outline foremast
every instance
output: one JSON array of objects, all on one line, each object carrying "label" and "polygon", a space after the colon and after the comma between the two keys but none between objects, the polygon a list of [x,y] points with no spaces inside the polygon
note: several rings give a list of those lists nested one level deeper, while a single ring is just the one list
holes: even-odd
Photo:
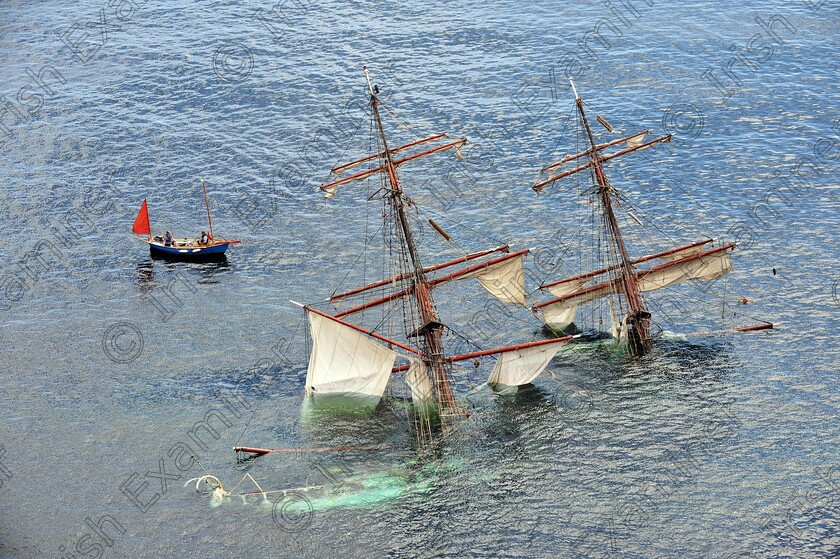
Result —
[{"label": "foremast", "polygon": [[456,406],[449,378],[445,366],[442,341],[443,325],[438,321],[427,278],[415,244],[413,233],[405,211],[405,197],[400,184],[392,154],[388,145],[379,109],[378,91],[371,83],[367,67],[364,70],[368,86],[371,106],[377,133],[382,146],[383,165],[390,187],[388,198],[402,234],[401,239],[404,243],[411,260],[413,285],[412,291],[420,314],[422,324],[413,334],[424,337],[428,362],[433,376],[437,402],[442,414],[454,411]]},{"label": "foremast", "polygon": [[600,152],[584,110],[582,99],[578,96],[574,83],[570,78],[575,98],[575,102],[590,144],[589,157],[595,181],[596,192],[602,207],[610,235],[616,246],[620,257],[619,278],[629,309],[627,321],[629,349],[635,354],[643,354],[650,350],[652,345],[650,337],[650,314],[646,309],[636,279],[636,271],[627,251],[612,205],[613,190],[607,179],[602,163]]}]

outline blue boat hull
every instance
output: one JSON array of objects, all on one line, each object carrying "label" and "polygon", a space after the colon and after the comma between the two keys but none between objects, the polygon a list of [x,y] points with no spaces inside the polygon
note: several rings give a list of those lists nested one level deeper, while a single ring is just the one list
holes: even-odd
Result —
[{"label": "blue boat hull", "polygon": [[229,245],[228,243],[220,243],[210,246],[172,246],[168,247],[154,243],[149,243],[150,252],[153,257],[160,257],[169,259],[186,260],[199,260],[220,259],[225,257],[224,255]]}]

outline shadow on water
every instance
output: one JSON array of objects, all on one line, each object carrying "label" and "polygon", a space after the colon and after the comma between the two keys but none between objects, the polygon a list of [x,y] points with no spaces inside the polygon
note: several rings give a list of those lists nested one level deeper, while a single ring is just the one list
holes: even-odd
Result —
[{"label": "shadow on water", "polygon": [[155,255],[149,255],[135,266],[135,274],[138,287],[144,294],[150,291],[156,286],[155,277],[155,272],[166,272],[177,274],[186,271],[198,274],[197,283],[204,284],[214,284],[221,283],[221,277],[232,269],[225,254],[219,255],[209,255],[200,259],[183,260],[167,258]]},{"label": "shadow on water", "polygon": [[135,271],[138,286],[141,292],[146,293],[150,291],[154,286],[154,262],[151,256],[149,256],[136,266]]},{"label": "shadow on water", "polygon": [[[630,354],[625,344],[616,343],[611,334],[595,330],[580,330],[572,323],[566,330],[555,331],[545,326],[533,333],[548,339],[559,336],[576,336],[552,363],[557,367],[565,369],[575,367],[600,365],[618,374],[629,367],[635,371],[640,371],[654,364],[659,360],[674,360],[686,365],[723,361],[730,357],[733,342],[727,335],[691,338],[669,332],[663,332],[654,336],[654,349],[648,354],[637,358]],[[593,362],[586,363],[587,358]],[[741,334],[730,334],[736,336]]]}]

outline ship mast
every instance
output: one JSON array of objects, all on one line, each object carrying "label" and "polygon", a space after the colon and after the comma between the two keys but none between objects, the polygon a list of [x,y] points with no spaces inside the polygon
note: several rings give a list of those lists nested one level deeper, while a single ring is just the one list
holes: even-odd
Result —
[{"label": "ship mast", "polygon": [[611,235],[614,240],[620,256],[620,283],[622,287],[630,309],[627,325],[633,329],[627,333],[631,351],[636,354],[641,354],[650,350],[652,346],[650,335],[650,313],[645,309],[644,302],[637,284],[635,270],[633,264],[628,256],[625,244],[612,207],[612,188],[609,183],[603,168],[600,152],[585,113],[582,99],[578,96],[574,83],[570,78],[577,108],[582,120],[590,146],[590,163],[594,173],[596,189]]},{"label": "ship mast", "polygon": [[410,224],[405,212],[404,194],[398,178],[394,161],[388,146],[379,110],[378,89],[372,85],[366,65],[364,70],[369,90],[371,106],[378,135],[382,144],[385,170],[390,186],[388,197],[397,220],[413,267],[413,293],[421,316],[422,324],[413,334],[423,336],[426,344],[429,363],[433,374],[438,403],[442,410],[453,410],[456,404],[445,367],[442,342],[443,325],[438,321],[427,278],[418,253]]},{"label": "ship mast", "polygon": [[206,185],[203,179],[201,179],[206,204],[206,208],[210,232],[209,233],[209,237],[211,241],[211,244],[213,244],[213,239],[214,239],[212,222],[210,212],[209,203],[209,199],[207,194]]}]

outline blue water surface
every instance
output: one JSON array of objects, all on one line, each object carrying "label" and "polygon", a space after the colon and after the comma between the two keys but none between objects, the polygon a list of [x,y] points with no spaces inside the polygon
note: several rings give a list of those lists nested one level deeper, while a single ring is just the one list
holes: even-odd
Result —
[{"label": "blue water surface", "polygon": [[[0,423],[0,557],[628,557],[837,557],[840,552],[840,470],[838,414],[838,157],[838,6],[830,1],[708,3],[655,1],[515,2],[164,2],[5,2],[0,5],[0,313]],[[569,74],[590,107],[621,132],[672,133],[673,143],[611,163],[610,177],[649,228],[627,227],[628,243],[637,255],[710,236],[738,243],[733,274],[710,289],[649,295],[655,320],[670,332],[690,333],[720,321],[721,301],[750,300],[719,328],[774,321],[773,332],[663,339],[651,356],[635,362],[581,347],[562,356],[527,392],[500,398],[479,387],[493,363],[458,370],[457,385],[473,412],[430,456],[414,453],[404,407],[397,401],[368,414],[310,418],[300,411],[308,351],[305,318],[291,301],[322,302],[338,285],[353,286],[382,276],[379,211],[366,185],[345,185],[328,205],[317,189],[334,164],[363,155],[370,146],[363,65],[382,91],[386,124],[395,144],[439,131],[470,138],[461,163],[448,156],[401,169],[404,188],[429,216],[413,215],[426,263],[459,256],[424,223],[432,215],[466,251],[508,244],[531,249],[529,288],[589,263],[574,236],[588,202],[578,181],[559,182],[538,197],[530,189],[541,166],[578,145],[566,125],[573,106]],[[486,347],[545,336],[527,310],[498,319],[478,286],[460,282],[435,292],[442,320]],[[151,261],[146,246],[127,236],[141,201],[148,199],[153,230],[193,236],[206,226],[199,178],[207,181],[216,236],[241,239],[223,265]],[[319,491],[223,500],[219,506],[183,483],[206,473],[217,475],[229,490],[248,472],[265,490],[320,485]],[[237,465],[234,444],[279,448],[378,444],[383,450],[274,455]],[[361,254],[372,264],[353,267]]]}]

